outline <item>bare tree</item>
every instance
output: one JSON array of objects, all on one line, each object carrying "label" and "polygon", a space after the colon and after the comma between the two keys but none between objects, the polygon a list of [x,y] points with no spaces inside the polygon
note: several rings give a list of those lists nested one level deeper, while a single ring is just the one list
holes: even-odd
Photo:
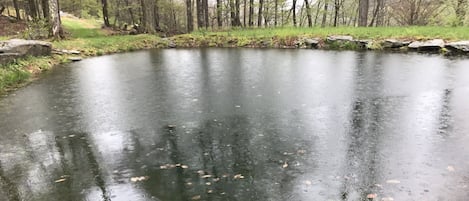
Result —
[{"label": "bare tree", "polygon": [[189,32],[189,33],[193,31],[193,21],[192,8],[192,4],[191,0],[187,0],[185,1],[186,3],[186,18],[187,28],[187,32]]},{"label": "bare tree", "polygon": [[262,25],[262,19],[263,5],[264,1],[263,0],[259,0],[258,16],[258,27],[261,27]]},{"label": "bare tree", "polygon": [[305,5],[306,9],[306,13],[308,21],[308,27],[312,27],[312,20],[311,11],[310,7],[309,2],[308,0],[304,0]]},{"label": "bare tree", "polygon": [[443,3],[439,1],[429,0],[396,0],[390,5],[393,18],[400,24],[403,25],[427,25],[431,17],[437,14],[437,10]]},{"label": "bare tree", "polygon": [[359,0],[359,11],[358,26],[367,26],[368,18],[369,4],[369,0]]},{"label": "bare tree", "polygon": [[101,0],[102,5],[102,9],[104,24],[106,27],[110,27],[109,17],[108,10],[108,4],[107,0]]},{"label": "bare tree", "polygon": [[456,25],[460,26],[464,24],[464,20],[466,15],[467,5],[467,0],[457,0],[456,9],[455,7],[456,18],[457,20]]}]

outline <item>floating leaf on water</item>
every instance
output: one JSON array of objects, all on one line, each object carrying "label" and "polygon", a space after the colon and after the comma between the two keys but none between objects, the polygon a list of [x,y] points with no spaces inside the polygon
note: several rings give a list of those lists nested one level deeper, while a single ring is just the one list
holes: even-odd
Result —
[{"label": "floating leaf on water", "polygon": [[56,183],[60,183],[66,181],[66,178],[61,178],[63,179],[59,179],[54,182]]},{"label": "floating leaf on water", "polygon": [[453,172],[455,171],[455,168],[452,166],[448,166],[447,169],[448,171]]},{"label": "floating leaf on water", "polygon": [[211,182],[206,182],[205,184],[208,186],[212,185],[211,184]]},{"label": "floating leaf on water", "polygon": [[77,135],[72,135],[74,134],[68,136],[69,138],[73,138]]},{"label": "floating leaf on water", "polygon": [[222,177],[225,178],[229,177],[229,174],[223,174]]},{"label": "floating leaf on water", "polygon": [[391,184],[397,184],[402,183],[398,180],[387,180],[386,183]]},{"label": "floating leaf on water", "polygon": [[221,179],[219,178],[213,178],[214,183],[215,182],[217,182]]},{"label": "floating leaf on water", "polygon": [[195,200],[200,200],[201,198],[201,196],[199,195],[195,195],[197,196],[194,196],[190,199]]},{"label": "floating leaf on water", "polygon": [[213,190],[208,190],[207,193],[209,194],[213,193]]},{"label": "floating leaf on water", "polygon": [[202,176],[203,175],[205,175],[205,172],[202,170],[198,170],[197,173]]},{"label": "floating leaf on water", "polygon": [[168,169],[168,166],[164,165],[162,165],[161,164],[160,169]]},{"label": "floating leaf on water", "polygon": [[284,162],[283,166],[282,164],[282,168],[287,168],[289,166],[287,162]]},{"label": "floating leaf on water", "polygon": [[236,174],[236,176],[235,174],[233,178],[236,179],[243,179],[244,177],[244,176],[240,174]]},{"label": "floating leaf on water", "polygon": [[210,178],[214,176],[212,175],[205,175],[201,176],[201,178]]},{"label": "floating leaf on water", "polygon": [[242,107],[239,105],[234,106],[237,108],[238,108]]},{"label": "floating leaf on water", "polygon": [[186,185],[190,186],[194,184],[192,182],[188,182],[187,181]]},{"label": "floating leaf on water", "polygon": [[380,200],[382,201],[393,201],[395,200],[391,197],[385,197]]},{"label": "floating leaf on water", "polygon": [[307,180],[303,182],[307,185],[312,185],[312,182],[308,180]]},{"label": "floating leaf on water", "polygon": [[367,197],[367,199],[373,199],[377,197],[377,194],[368,194]]},{"label": "floating leaf on water", "polygon": [[138,182],[147,180],[150,178],[147,176],[140,176],[138,177],[134,177],[130,178],[130,181],[133,182]]},{"label": "floating leaf on water", "polygon": [[186,169],[190,167],[186,165],[181,165],[181,168]]}]

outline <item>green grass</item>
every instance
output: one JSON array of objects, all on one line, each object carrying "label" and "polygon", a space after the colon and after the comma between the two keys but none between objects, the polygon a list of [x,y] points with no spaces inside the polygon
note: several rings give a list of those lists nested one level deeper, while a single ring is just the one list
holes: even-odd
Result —
[{"label": "green grass", "polygon": [[449,40],[460,40],[469,39],[469,28],[465,27],[438,27],[424,26],[422,27],[330,27],[322,28],[318,27],[308,28],[296,28],[292,27],[278,28],[264,28],[260,29],[256,28],[252,29],[236,29],[225,31],[216,32],[198,31],[194,32],[193,35],[204,36],[223,36],[246,37],[254,37],[258,38],[275,37],[302,36],[325,38],[330,35],[349,35],[359,39],[380,39],[393,38],[416,39],[430,39],[439,38]]},{"label": "green grass", "polygon": [[63,17],[62,20],[62,24],[64,29],[69,33],[72,38],[89,38],[105,36],[106,35],[104,31],[102,30],[98,21],[89,19],[89,20],[85,19],[81,19],[68,17]]}]

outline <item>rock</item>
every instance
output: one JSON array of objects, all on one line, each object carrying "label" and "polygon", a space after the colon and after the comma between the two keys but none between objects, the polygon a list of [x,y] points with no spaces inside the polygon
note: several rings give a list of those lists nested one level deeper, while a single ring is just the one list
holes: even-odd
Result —
[{"label": "rock", "polygon": [[370,47],[372,43],[372,41],[370,40],[355,40],[354,42],[356,43],[359,49],[371,49],[371,47]]},{"label": "rock", "polygon": [[74,62],[80,61],[83,59],[80,57],[69,57],[68,60]]},{"label": "rock", "polygon": [[460,41],[456,42],[447,43],[444,47],[450,51],[450,52],[463,53],[469,53],[469,41]]},{"label": "rock", "polygon": [[173,41],[169,41],[168,46],[170,48],[176,48],[177,47],[175,42]]},{"label": "rock", "polygon": [[353,37],[351,36],[328,36],[326,39],[327,42],[353,42]]},{"label": "rock", "polygon": [[304,42],[307,47],[307,48],[311,48],[315,49],[319,47],[318,46],[320,42],[318,39],[305,39]]},{"label": "rock", "polygon": [[21,55],[22,56],[30,55],[31,56],[45,56],[50,55],[52,50],[52,44],[47,42],[34,40],[12,39],[10,40],[0,42],[0,54],[5,53],[17,53]]},{"label": "rock", "polygon": [[81,54],[81,52],[76,50],[67,50],[55,49],[54,48],[53,53],[58,54],[70,54],[77,55]]},{"label": "rock", "polygon": [[0,53],[0,64],[6,64],[12,62],[16,59],[21,57],[22,56],[18,53]]},{"label": "rock", "polygon": [[384,44],[382,44],[384,48],[399,48],[407,46],[412,42],[406,41],[401,41],[394,39],[387,39],[382,43]]},{"label": "rock", "polygon": [[435,52],[439,51],[445,46],[445,42],[441,39],[432,39],[434,40],[423,41],[425,42],[415,41],[413,42],[408,45],[408,48],[412,50],[415,50],[423,52]]}]

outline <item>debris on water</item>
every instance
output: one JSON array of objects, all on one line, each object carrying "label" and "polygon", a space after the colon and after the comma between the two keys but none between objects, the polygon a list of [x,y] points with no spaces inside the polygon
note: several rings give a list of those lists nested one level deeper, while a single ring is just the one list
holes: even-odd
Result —
[{"label": "debris on water", "polygon": [[237,174],[232,177],[235,179],[242,179],[245,177],[241,174]]},{"label": "debris on water", "polygon": [[229,177],[229,174],[223,174],[222,177],[225,178]]},{"label": "debris on water", "polygon": [[190,199],[195,200],[200,200],[201,198],[201,196],[199,195],[195,195],[197,196],[194,196]]},{"label": "debris on water", "polygon": [[368,194],[367,197],[367,199],[373,199],[377,197],[377,194]]},{"label": "debris on water", "polygon": [[214,175],[202,175],[201,178],[210,178]]},{"label": "debris on water", "polygon": [[192,182],[188,182],[187,181],[186,185],[190,186],[194,184]]},{"label": "debris on water", "polygon": [[298,149],[297,154],[305,154],[306,152],[306,150],[299,150]]},{"label": "debris on water", "polygon": [[207,193],[209,194],[213,193],[213,190],[208,190]]},{"label": "debris on water", "polygon": [[71,134],[73,135],[70,135],[67,137],[71,138],[75,137],[75,135]]},{"label": "debris on water", "polygon": [[289,166],[287,162],[285,161],[283,165],[282,164],[282,168],[284,168],[284,169],[288,167]]},{"label": "debris on water", "polygon": [[56,182],[54,183],[60,183],[66,181],[66,178],[62,178],[54,181]]},{"label": "debris on water", "polygon": [[303,182],[307,185],[312,185],[312,182],[308,180],[307,180]]},{"label": "debris on water", "polygon": [[190,167],[187,165],[181,165],[180,167],[183,169],[188,169]]},{"label": "debris on water", "polygon": [[380,200],[383,201],[393,201],[395,200],[391,197],[384,197]]},{"label": "debris on water", "polygon": [[234,106],[237,108],[238,108],[242,107],[239,105]]},{"label": "debris on water", "polygon": [[218,182],[220,179],[221,178],[213,178],[213,182]]},{"label": "debris on water", "polygon": [[134,177],[130,178],[130,181],[133,182],[139,182],[148,180],[150,178],[147,176],[140,176],[138,177]]},{"label": "debris on water", "polygon": [[191,101],[196,102],[199,100],[196,98]]},{"label": "debris on water", "polygon": [[205,185],[210,186],[211,184],[211,182],[206,182]]},{"label": "debris on water", "polygon": [[398,180],[387,180],[386,183],[391,184],[397,184],[402,183]]},{"label": "debris on water", "polygon": [[205,175],[205,171],[201,170],[198,170],[197,173],[201,176]]},{"label": "debris on water", "polygon": [[170,124],[166,126],[168,128],[166,129],[173,130],[176,128],[176,125],[174,125]]},{"label": "debris on water", "polygon": [[449,172],[454,172],[455,170],[456,169],[452,166],[448,166],[447,169]]}]

